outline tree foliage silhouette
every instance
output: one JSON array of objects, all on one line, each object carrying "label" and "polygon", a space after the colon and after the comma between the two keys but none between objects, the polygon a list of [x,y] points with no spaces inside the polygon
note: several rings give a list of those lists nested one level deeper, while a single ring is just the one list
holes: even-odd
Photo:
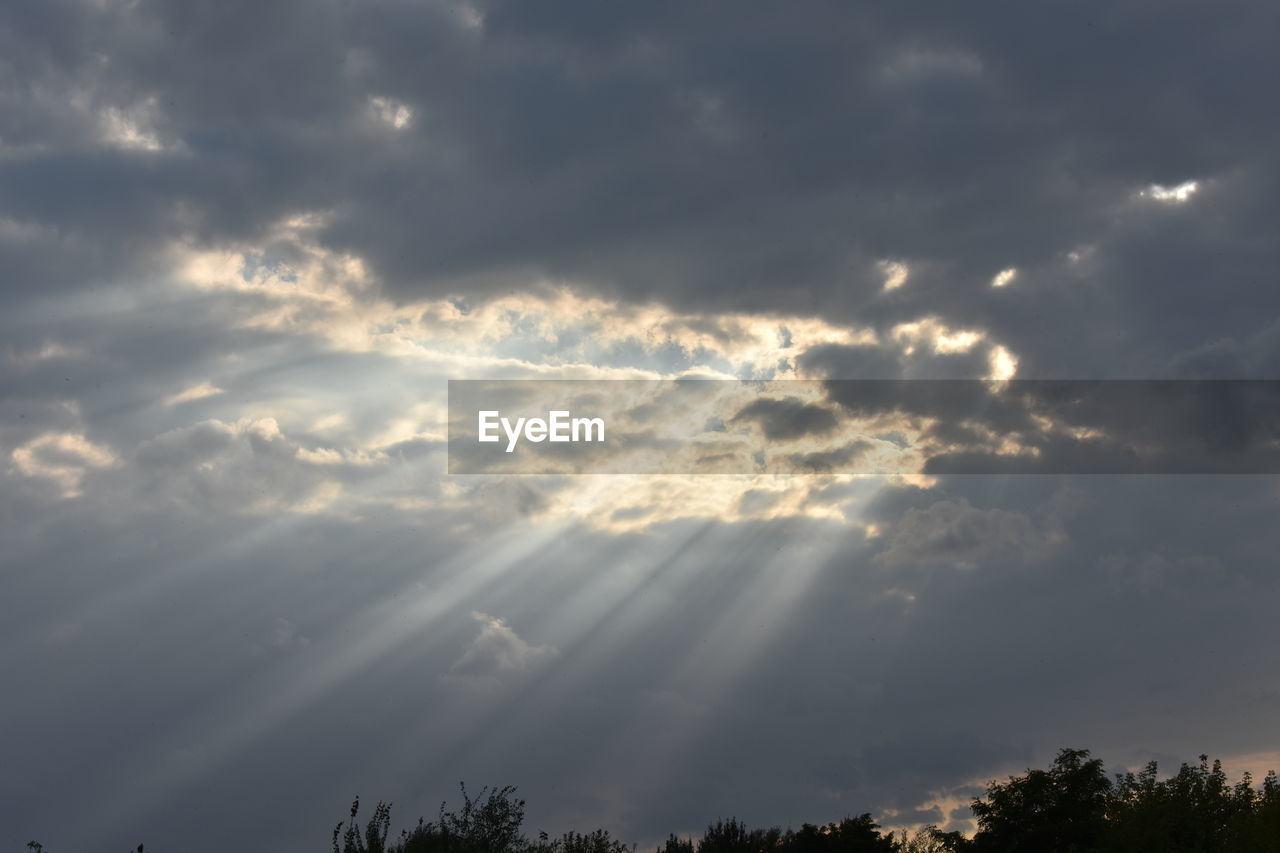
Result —
[{"label": "tree foliage silhouette", "polygon": [[[1100,761],[1084,750],[1063,749],[1048,769],[1035,769],[988,785],[983,796],[970,803],[979,828],[972,839],[928,825],[911,833],[883,833],[869,812],[824,825],[804,824],[800,829],[752,828],[736,818],[716,820],[698,839],[669,836],[656,853],[1280,853],[1280,780],[1272,770],[1258,786],[1247,772],[1233,785],[1219,763],[1201,755],[1198,765],[1183,765],[1176,774],[1162,781],[1155,761],[1140,771],[1120,774],[1109,780]],[[337,824],[332,833],[332,853],[631,853],[635,851],[601,828],[584,834],[573,830],[553,838],[541,832],[535,841],[523,835],[525,804],[512,786],[483,789],[474,797],[461,785],[462,805],[454,811],[441,802],[435,821],[422,820],[391,841],[391,804],[378,801],[371,816],[360,824],[358,797],[351,805],[348,819]],[[45,847],[35,840],[26,845],[32,853],[43,853]]]},{"label": "tree foliage silhouette", "polygon": [[1088,758],[1088,750],[1063,749],[1048,770],[1031,770],[1023,777],[1012,777],[1005,783],[990,783],[986,800],[975,800],[971,806],[979,825],[974,848],[981,853],[1021,853],[1032,850],[1048,853],[1080,853],[1097,849],[1107,826],[1107,810],[1110,785],[1101,760]]},{"label": "tree foliage silhouette", "polygon": [[[526,853],[532,848],[522,834],[525,801],[516,797],[513,785],[495,789],[484,787],[474,799],[461,784],[462,805],[457,811],[447,810],[445,802],[440,805],[437,820],[425,823],[421,818],[413,830],[404,830],[395,844],[387,845],[390,823],[390,804],[379,802],[362,835],[356,820],[359,804],[358,798],[354,801],[347,825],[339,823],[333,833],[333,853]],[[597,848],[589,847],[575,833],[571,843],[577,846],[563,853],[596,853]],[[552,844],[547,850],[561,850]]]},{"label": "tree foliage silhouette", "polygon": [[1258,851],[1280,851],[1280,785],[1273,771],[1267,775],[1260,790],[1256,789],[1248,772],[1235,785],[1231,785],[1218,760],[1211,765],[1203,754],[1197,766],[1182,765],[1177,775],[1159,782],[1157,764],[1151,761],[1140,773],[1118,774],[1113,788],[1110,815],[1112,823],[1104,853],[1128,851],[1157,850],[1167,853],[1254,853]]},{"label": "tree foliage silhouette", "polygon": [[[696,846],[697,853],[802,853],[895,853],[899,850],[891,834],[883,835],[868,812],[860,816],[821,826],[805,823],[798,831],[776,827],[765,829],[751,829],[736,819],[720,820],[709,826]],[[694,853],[693,841],[682,841],[672,836],[658,853]]]},{"label": "tree foliage silhouette", "polygon": [[1149,763],[1140,773],[1117,774],[1113,783],[1106,778],[1101,762],[1082,750],[1064,749],[1048,770],[1034,770],[987,787],[986,798],[973,801],[972,808],[980,827],[969,847],[976,853],[1270,853],[1280,853],[1280,782],[1272,771],[1258,790],[1247,773],[1233,786],[1219,763],[1201,755],[1199,766],[1183,765],[1175,776],[1160,781],[1156,762]]}]

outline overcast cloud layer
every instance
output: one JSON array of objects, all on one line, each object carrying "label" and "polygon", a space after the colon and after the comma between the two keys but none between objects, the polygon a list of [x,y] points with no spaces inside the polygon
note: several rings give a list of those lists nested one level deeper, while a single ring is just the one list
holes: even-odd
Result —
[{"label": "overcast cloud layer", "polygon": [[[354,794],[396,801],[397,826],[433,810],[458,782],[521,786],[532,831],[602,826],[642,843],[728,815],[790,825],[871,811],[890,823],[964,827],[975,786],[1077,745],[1120,766],[1221,755],[1232,772],[1276,768],[1278,484],[1274,476],[456,477],[445,475],[445,380],[462,378],[1031,379],[1280,379],[1280,189],[1277,170],[1280,6],[1262,2],[832,3],[16,2],[0,8],[0,847],[16,849],[34,836],[56,851],[134,846],[204,853],[244,840],[282,851],[318,850]],[[828,398],[750,410],[743,421],[796,439],[855,409],[833,384]],[[1088,441],[1129,426],[1090,415]],[[934,439],[976,440],[942,417]]]}]

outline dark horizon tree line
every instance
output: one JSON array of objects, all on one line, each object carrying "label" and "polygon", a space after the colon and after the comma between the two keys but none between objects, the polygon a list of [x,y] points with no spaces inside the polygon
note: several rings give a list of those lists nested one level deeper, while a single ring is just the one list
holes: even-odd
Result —
[{"label": "dark horizon tree line", "polygon": [[[716,820],[698,838],[670,835],[656,853],[1280,853],[1280,783],[1273,769],[1258,786],[1248,772],[1232,784],[1219,763],[1201,755],[1199,765],[1183,764],[1176,774],[1161,780],[1154,760],[1141,770],[1108,777],[1102,763],[1086,750],[1062,749],[1048,769],[1035,769],[988,784],[984,794],[970,803],[978,828],[971,838],[930,825],[913,832],[884,832],[869,812],[820,826],[806,823],[798,829],[752,828],[735,818]],[[358,821],[359,799],[354,800],[348,817],[332,831],[331,853],[634,853],[635,849],[600,828],[588,833],[570,831],[552,839],[545,831],[530,839],[523,831],[525,801],[517,797],[515,787],[483,788],[475,798],[461,785],[462,806],[449,810],[443,802],[434,821],[423,820],[391,839],[391,804],[380,801],[363,825]],[[48,853],[34,840],[26,846],[34,853]]]}]

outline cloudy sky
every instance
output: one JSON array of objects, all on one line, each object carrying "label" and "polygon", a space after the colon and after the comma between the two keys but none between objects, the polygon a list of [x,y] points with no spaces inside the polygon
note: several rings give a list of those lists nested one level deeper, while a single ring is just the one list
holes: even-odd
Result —
[{"label": "cloudy sky", "polygon": [[1231,773],[1277,767],[1280,485],[1274,476],[447,476],[447,379],[1280,379],[1280,120],[1273,106],[1280,7],[1262,0],[948,3],[519,2],[14,0],[0,11],[0,847],[38,839],[58,852],[100,848],[319,850],[354,796],[395,801],[398,827],[468,785],[516,784],[529,802],[528,830],[606,827],[631,842],[696,831],[721,815],[791,825],[871,811],[888,823],[965,827],[974,786],[1082,746],[1120,767],[1220,755]]}]

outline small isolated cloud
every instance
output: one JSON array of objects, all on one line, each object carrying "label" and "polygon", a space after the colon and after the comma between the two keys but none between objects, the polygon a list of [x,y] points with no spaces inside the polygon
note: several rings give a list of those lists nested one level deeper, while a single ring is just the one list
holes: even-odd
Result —
[{"label": "small isolated cloud", "polygon": [[214,396],[224,393],[222,389],[206,381],[170,396],[165,401],[165,405],[172,407],[184,403]]},{"label": "small isolated cloud", "polygon": [[909,269],[905,263],[891,261],[880,261],[878,267],[885,276],[884,291],[892,291],[905,284],[909,276]]},{"label": "small isolated cloud", "polygon": [[36,437],[13,451],[11,457],[16,469],[28,477],[47,479],[58,485],[64,498],[78,497],[81,493],[82,480],[90,470],[108,468],[117,464],[117,458],[109,448],[91,442],[82,433],[62,432],[49,432]]},{"label": "small isolated cloud", "polygon": [[479,611],[473,611],[471,615],[481,626],[479,634],[451,668],[453,675],[480,677],[492,677],[511,672],[525,672],[556,656],[558,652],[554,647],[546,645],[531,645],[521,637],[501,619]]},{"label": "small isolated cloud", "polygon": [[1187,201],[1199,190],[1199,182],[1192,180],[1173,186],[1154,184],[1143,191],[1142,196],[1167,204],[1179,204]]},{"label": "small isolated cloud", "polygon": [[409,125],[413,117],[413,111],[405,104],[388,97],[378,96],[370,99],[370,105],[379,120],[397,130],[403,129]]}]

